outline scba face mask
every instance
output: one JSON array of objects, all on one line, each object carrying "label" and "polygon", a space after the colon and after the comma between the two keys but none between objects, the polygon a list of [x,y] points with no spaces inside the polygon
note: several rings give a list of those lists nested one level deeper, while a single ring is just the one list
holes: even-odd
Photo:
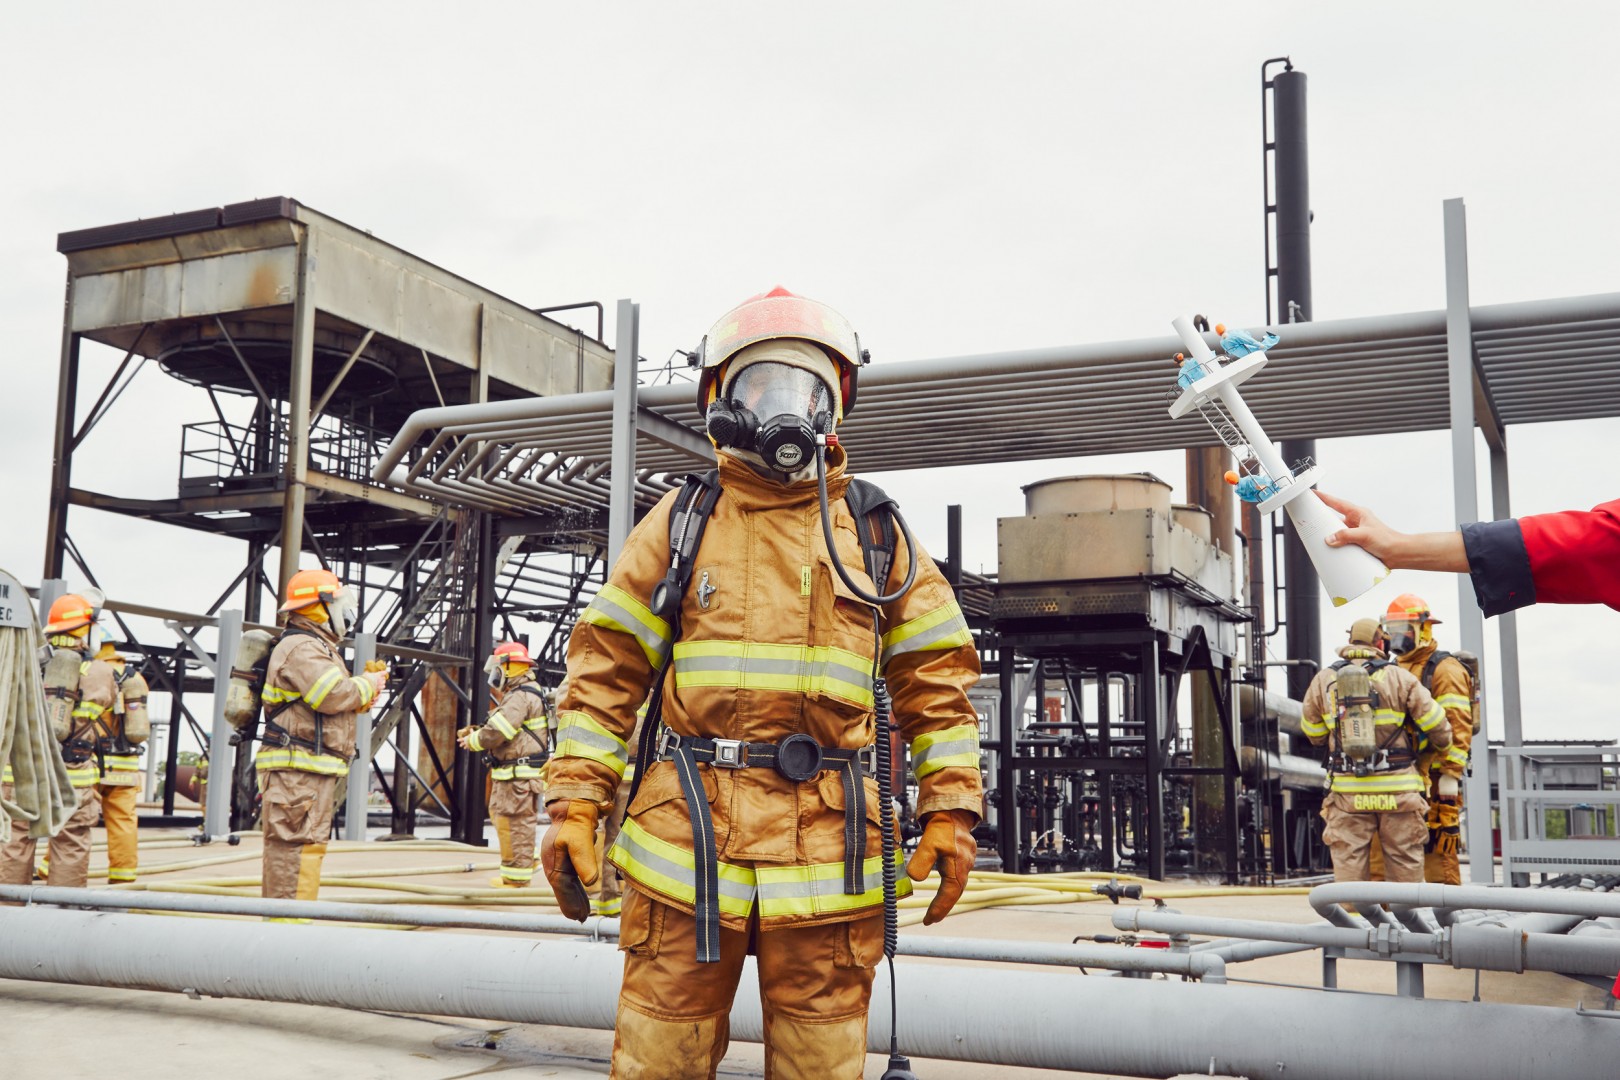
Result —
[{"label": "scba face mask", "polygon": [[706,417],[707,429],[717,446],[756,452],[768,466],[787,473],[801,469],[813,459],[816,434],[830,431],[833,424],[833,397],[827,384],[814,373],[789,364],[767,361],[748,365],[733,378],[723,397],[710,404]]},{"label": "scba face mask", "polygon": [[326,605],[329,621],[329,626],[334,635],[341,640],[357,629],[358,617],[358,608],[354,593],[348,589],[344,589]]}]

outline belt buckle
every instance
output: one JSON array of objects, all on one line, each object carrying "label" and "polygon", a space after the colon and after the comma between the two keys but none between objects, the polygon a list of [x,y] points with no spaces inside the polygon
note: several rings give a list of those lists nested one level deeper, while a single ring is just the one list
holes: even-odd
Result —
[{"label": "belt buckle", "polygon": [[728,739],[713,739],[714,759],[712,763],[714,766],[731,769],[745,768],[745,744],[742,740]]},{"label": "belt buckle", "polygon": [[656,760],[671,760],[678,748],[679,736],[670,729],[666,728],[659,733],[656,749]]},{"label": "belt buckle", "polygon": [[864,772],[868,775],[876,777],[878,772],[877,746],[873,744],[860,749],[857,754],[857,760]]}]

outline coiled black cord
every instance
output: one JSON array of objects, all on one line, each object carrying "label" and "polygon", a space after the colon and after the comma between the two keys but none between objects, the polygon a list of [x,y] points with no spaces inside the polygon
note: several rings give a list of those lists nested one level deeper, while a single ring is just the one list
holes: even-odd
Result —
[{"label": "coiled black cord", "polygon": [[853,581],[838,555],[832,530],[827,486],[825,457],[826,445],[824,441],[818,441],[816,449],[817,477],[820,512],[825,542],[835,571],[853,593],[867,603],[881,607],[900,599],[913,585],[917,570],[914,538],[904,518],[890,502],[888,511],[896,523],[906,543],[908,567],[904,581],[897,591],[889,594],[872,594]]}]

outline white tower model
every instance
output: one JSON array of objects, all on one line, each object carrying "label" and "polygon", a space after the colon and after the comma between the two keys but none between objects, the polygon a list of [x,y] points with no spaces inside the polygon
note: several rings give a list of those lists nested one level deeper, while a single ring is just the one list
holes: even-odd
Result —
[{"label": "white tower model", "polygon": [[1324,539],[1342,526],[1342,520],[1311,491],[1323,471],[1312,463],[1296,475],[1285,462],[1239,394],[1238,386],[1266,366],[1266,351],[1257,351],[1221,365],[1189,318],[1182,316],[1172,322],[1197,369],[1185,369],[1180,384],[1186,387],[1168,411],[1176,419],[1196,408],[1238,460],[1238,471],[1261,496],[1257,507],[1263,514],[1284,508],[1334,605],[1343,606],[1387,577],[1389,570],[1380,560],[1354,544],[1336,548],[1327,546]]}]

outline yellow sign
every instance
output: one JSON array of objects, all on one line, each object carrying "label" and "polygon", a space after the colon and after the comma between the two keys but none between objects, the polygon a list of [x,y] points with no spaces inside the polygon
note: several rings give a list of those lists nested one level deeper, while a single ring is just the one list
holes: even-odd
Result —
[{"label": "yellow sign", "polygon": [[1399,799],[1397,794],[1381,793],[1379,794],[1357,794],[1353,796],[1354,810],[1359,811],[1392,811],[1397,809]]}]

